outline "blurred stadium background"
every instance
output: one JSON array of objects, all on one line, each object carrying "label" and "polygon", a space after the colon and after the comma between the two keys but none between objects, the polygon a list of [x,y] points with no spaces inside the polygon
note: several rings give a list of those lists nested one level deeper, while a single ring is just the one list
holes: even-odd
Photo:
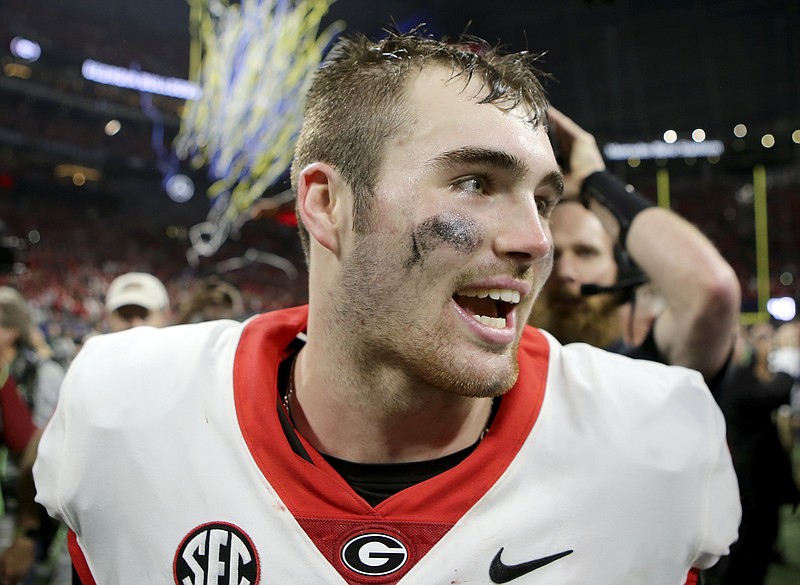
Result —
[{"label": "blurred stadium background", "polygon": [[[101,76],[106,66],[183,81],[190,75],[190,2],[177,0],[3,0],[0,21],[0,198],[3,282],[21,287],[43,319],[74,330],[76,337],[98,317],[104,289],[116,273],[135,269],[153,272],[167,282],[177,302],[197,276],[220,271],[243,290],[248,313],[305,301],[302,258],[294,235],[291,202],[259,213],[213,255],[193,265],[187,264],[188,228],[204,219],[209,210],[207,168],[193,169],[171,154],[185,98],[114,86],[121,78]],[[553,103],[598,137],[614,170],[661,204],[669,205],[694,222],[716,243],[741,276],[745,319],[765,319],[769,299],[772,314],[791,315],[798,296],[798,236],[800,225],[800,36],[800,5],[794,0],[675,0],[664,2],[628,0],[446,1],[438,0],[334,1],[322,26],[341,19],[347,28],[375,36],[392,23],[402,30],[423,22],[431,34],[455,36],[464,30],[511,47],[545,53],[540,67],[554,76],[547,84]],[[287,260],[290,264],[263,262],[261,252]],[[167,187],[165,179],[177,174],[182,176]],[[271,191],[286,189],[279,181]]]}]

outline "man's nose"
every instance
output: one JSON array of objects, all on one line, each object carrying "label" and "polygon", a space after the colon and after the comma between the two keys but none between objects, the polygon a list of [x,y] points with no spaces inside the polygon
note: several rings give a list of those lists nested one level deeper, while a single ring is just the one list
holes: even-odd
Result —
[{"label": "man's nose", "polygon": [[574,258],[570,253],[558,250],[555,255],[553,274],[560,280],[566,282],[574,282],[578,280],[578,274]]},{"label": "man's nose", "polygon": [[499,227],[499,235],[495,240],[496,252],[500,255],[510,256],[522,262],[533,263],[548,255],[552,248],[550,231],[547,222],[540,214],[533,194],[519,198],[517,204],[509,207],[503,218]]}]

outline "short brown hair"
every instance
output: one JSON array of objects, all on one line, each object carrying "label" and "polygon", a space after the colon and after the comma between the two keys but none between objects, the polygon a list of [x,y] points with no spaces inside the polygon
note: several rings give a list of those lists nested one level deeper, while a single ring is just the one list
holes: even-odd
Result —
[{"label": "short brown hair", "polygon": [[[466,85],[476,72],[483,80],[481,103],[502,103],[504,108],[512,109],[523,103],[530,108],[531,122],[535,125],[546,124],[547,98],[540,79],[543,75],[532,65],[538,56],[527,52],[507,53],[479,38],[463,36],[455,42],[428,38],[415,30],[404,34],[389,32],[385,39],[375,42],[360,34],[344,38],[335,45],[316,74],[307,97],[304,123],[297,143],[291,172],[292,184],[296,193],[299,174],[306,165],[319,161],[326,162],[337,169],[354,194],[353,224],[356,231],[363,231],[369,224],[369,206],[382,161],[384,143],[410,123],[405,96],[407,73],[413,68],[420,69],[430,62],[452,68],[452,78],[463,76]],[[309,236],[298,213],[299,232],[308,263],[309,257]]]}]

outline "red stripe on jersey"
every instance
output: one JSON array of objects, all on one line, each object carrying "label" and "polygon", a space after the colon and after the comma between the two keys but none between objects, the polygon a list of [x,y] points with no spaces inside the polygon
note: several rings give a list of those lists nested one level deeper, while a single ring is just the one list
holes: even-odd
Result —
[{"label": "red stripe on jersey", "polygon": [[691,569],[688,575],[687,574],[687,579],[685,585],[697,585],[699,582],[699,574],[700,574],[698,569]]},{"label": "red stripe on jersey", "polygon": [[[520,373],[517,383],[504,397],[490,430],[474,451],[456,467],[389,497],[374,508],[361,498],[306,440],[300,437],[313,462],[308,462],[293,451],[282,430],[277,412],[278,394],[277,381],[279,364],[285,357],[285,349],[306,326],[307,306],[261,315],[246,326],[238,347],[234,367],[234,392],[237,414],[244,439],[261,471],[309,537],[349,583],[359,583],[343,567],[338,553],[348,538],[365,531],[385,532],[413,545],[404,574],[484,495],[510,465],[533,427],[540,410],[544,396],[550,345],[539,331],[527,326],[520,347]],[[396,580],[402,574],[396,571],[391,577]]]},{"label": "red stripe on jersey", "polygon": [[81,581],[81,585],[97,585],[88,566],[88,564],[77,540],[75,533],[71,529],[68,532],[68,548],[73,566]]}]

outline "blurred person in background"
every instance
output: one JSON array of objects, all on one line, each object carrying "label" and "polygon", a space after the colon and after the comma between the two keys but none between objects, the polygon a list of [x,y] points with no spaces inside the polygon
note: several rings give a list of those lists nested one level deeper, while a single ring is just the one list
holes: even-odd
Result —
[{"label": "blurred person in background", "polygon": [[776,328],[773,347],[769,353],[768,362],[769,369],[773,371],[780,371],[785,372],[791,375],[796,379],[800,379],[800,322],[793,321],[782,324]]},{"label": "blurred person in background", "polygon": [[[782,441],[786,449],[791,452],[797,448],[797,454],[800,455],[800,321],[795,320],[778,326],[776,330],[774,348],[769,354],[768,365],[769,369],[774,372],[784,372],[793,376],[795,382],[792,388],[790,403],[780,408],[778,412],[777,422]],[[800,459],[799,457],[794,472],[796,485],[800,486]]]},{"label": "blurred person in background", "polygon": [[0,368],[0,446],[14,462],[12,478],[5,460],[3,472],[2,521],[2,540],[0,556],[0,585],[14,585],[31,574],[39,552],[42,548],[40,528],[42,520],[41,507],[34,502],[35,491],[31,472],[40,433],[33,422],[29,407],[18,391],[6,362]]},{"label": "blurred person in background", "polygon": [[734,360],[715,395],[726,420],[728,442],[739,483],[743,512],[738,541],[732,545],[730,554],[717,565],[709,576],[709,581],[723,585],[761,585],[764,581],[768,567],[778,554],[776,547],[779,525],[779,510],[785,504],[797,504],[799,493],[793,477],[789,446],[782,444],[776,424],[776,410],[789,403],[799,363],[783,364],[781,360],[769,359],[777,353],[784,354],[786,349],[797,348],[797,335],[785,334],[777,335],[771,323],[759,323],[747,328],[741,327],[738,335]]},{"label": "blurred person in background", "polygon": [[203,279],[194,285],[188,298],[181,304],[175,319],[175,324],[197,323],[219,319],[230,319],[239,320],[243,318],[244,308],[241,294],[237,287],[218,276],[214,275]]},{"label": "blurred person in background", "polygon": [[77,353],[75,339],[66,332],[67,328],[60,322],[56,320],[51,320],[46,323],[42,329],[42,341],[47,345],[47,350],[52,354],[52,358],[63,367],[66,368]]},{"label": "blurred person in background", "polygon": [[[710,386],[720,380],[733,349],[734,337],[731,333],[738,321],[740,306],[740,287],[736,274],[710,241],[695,227],[675,213],[655,206],[608,171],[594,137],[552,106],[549,111],[551,128],[565,171],[565,198],[552,214],[551,227],[555,250],[553,271],[535,305],[529,322],[550,332],[563,343],[584,342],[630,356],[698,370]],[[660,301],[648,304],[645,315],[637,317],[634,290],[648,280],[657,292]],[[650,322],[649,331],[641,331],[641,325]]]},{"label": "blurred person in background", "polygon": [[[20,292],[10,286],[0,287],[0,360],[7,365],[10,378],[14,381],[32,414],[32,421],[37,429],[43,429],[55,410],[65,373],[64,367],[53,359],[54,355],[52,348],[48,345],[43,332],[34,321],[29,304]],[[27,484],[33,459],[28,462],[23,457],[23,462],[9,461],[3,472],[8,481],[4,483],[4,497],[26,501],[33,499],[27,495]],[[36,523],[37,560],[47,571],[46,562],[52,544],[60,545],[55,539],[59,526],[46,515],[43,508],[37,506],[33,512],[41,517]]]},{"label": "blurred person in background", "polygon": [[105,304],[110,332],[116,332],[140,326],[164,327],[171,324],[172,315],[169,296],[166,287],[158,278],[151,274],[142,272],[129,272],[116,277],[110,284],[106,294]]},{"label": "blurred person in background", "polygon": [[42,332],[34,322],[27,302],[20,292],[12,287],[0,287],[0,358],[10,366],[10,373],[32,410],[34,423],[40,428],[44,426],[54,411],[65,372],[63,367],[53,359],[53,352],[45,340]]}]

